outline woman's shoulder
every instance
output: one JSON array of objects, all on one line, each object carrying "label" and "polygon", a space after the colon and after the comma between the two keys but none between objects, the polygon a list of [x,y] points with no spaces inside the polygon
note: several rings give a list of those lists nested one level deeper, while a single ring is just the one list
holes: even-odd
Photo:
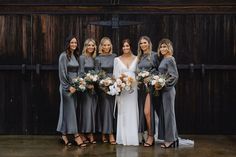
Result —
[{"label": "woman's shoulder", "polygon": [[66,55],[66,51],[62,51],[64,52],[61,52],[60,57],[65,57]]},{"label": "woman's shoulder", "polygon": [[120,61],[122,60],[121,57],[122,56],[118,56],[114,57],[114,63],[116,64]]},{"label": "woman's shoulder", "polygon": [[114,56],[114,61],[118,60],[118,58],[119,60],[121,56],[116,56],[115,58]]},{"label": "woman's shoulder", "polygon": [[113,53],[110,55],[112,58],[116,58],[117,56],[117,54]]},{"label": "woman's shoulder", "polygon": [[156,53],[158,52],[152,51],[151,53],[151,57],[157,57],[158,54]]},{"label": "woman's shoulder", "polygon": [[86,57],[86,56],[82,54],[82,55],[79,56],[80,59],[85,59]]},{"label": "woman's shoulder", "polygon": [[68,58],[67,57],[66,52],[64,51],[60,54],[59,59],[60,60]]},{"label": "woman's shoulder", "polygon": [[138,59],[138,56],[133,54],[133,59]]},{"label": "woman's shoulder", "polygon": [[166,58],[165,59],[167,63],[167,64],[174,65],[176,64],[175,58],[172,56]]}]

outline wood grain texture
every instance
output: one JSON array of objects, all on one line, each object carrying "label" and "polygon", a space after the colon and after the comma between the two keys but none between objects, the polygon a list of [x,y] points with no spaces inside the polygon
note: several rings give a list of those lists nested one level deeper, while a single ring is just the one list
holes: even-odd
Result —
[{"label": "wood grain texture", "polygon": [[[236,134],[236,125],[233,120],[235,118],[236,102],[235,95],[236,83],[235,85],[236,75],[235,68],[233,68],[236,64],[236,27],[235,6],[225,2],[223,5],[215,4],[210,3],[204,6],[199,5],[195,3],[191,5],[184,3],[179,4],[147,5],[142,6],[136,5],[107,5],[103,4],[90,6],[86,5],[37,4],[24,4],[25,0],[18,4],[10,4],[6,3],[0,5],[0,65],[18,65],[25,64],[33,66],[26,66],[25,74],[23,74],[21,68],[16,68],[10,71],[0,71],[0,89],[5,92],[0,92],[0,133],[9,134],[54,134],[56,126],[59,107],[59,95],[58,88],[59,82],[56,68],[41,70],[37,75],[35,66],[36,64],[45,65],[57,65],[59,55],[64,49],[65,40],[69,33],[77,34],[79,38],[80,50],[86,38],[93,37],[98,44],[103,35],[111,38],[115,49],[115,53],[119,54],[121,40],[125,38],[130,38],[132,42],[132,49],[135,55],[139,36],[146,35],[151,38],[153,45],[153,50],[156,51],[158,43],[161,38],[170,38],[174,44],[174,55],[178,65],[182,65],[190,69],[180,68],[180,76],[179,81],[176,87],[177,92],[176,101],[176,112],[178,129],[181,134],[187,133],[196,134],[200,133],[221,134]],[[110,21],[112,18],[112,14],[119,14],[120,21],[135,21],[141,23],[137,25],[121,26],[117,29],[110,26],[101,26],[88,24],[91,22],[98,21]],[[201,64],[210,65],[216,65],[215,68],[210,66],[202,73]],[[190,63],[200,66],[192,69],[191,73]],[[228,67],[220,65],[228,65],[232,68],[221,70]]]}]

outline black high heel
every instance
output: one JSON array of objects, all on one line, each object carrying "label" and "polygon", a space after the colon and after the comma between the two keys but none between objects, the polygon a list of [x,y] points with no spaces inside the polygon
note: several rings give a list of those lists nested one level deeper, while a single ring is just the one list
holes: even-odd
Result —
[{"label": "black high heel", "polygon": [[176,147],[179,147],[179,140],[178,138],[175,142]]},{"label": "black high heel", "polygon": [[179,146],[179,140],[177,138],[177,140],[172,142],[172,143],[167,146],[165,143],[161,145],[161,148],[167,149],[165,148],[174,148]]},{"label": "black high heel", "polygon": [[66,137],[66,135],[62,135],[60,138],[60,143],[64,144],[66,146],[72,146],[72,144],[67,138],[67,143],[63,138],[63,136]]},{"label": "black high heel", "polygon": [[[86,147],[87,145],[88,144],[84,143],[80,135],[76,136],[75,135],[74,140],[76,145],[80,147]],[[83,142],[80,143],[79,144],[76,140],[76,138],[81,138],[81,141]]]},{"label": "black high heel", "polygon": [[[148,141],[144,142],[143,146],[145,147],[149,147],[154,146],[154,137],[150,135],[147,136],[149,137],[147,138],[152,137],[152,142],[151,143],[147,143],[147,142]],[[148,140],[149,139],[147,139],[147,140]]]},{"label": "black high heel", "polygon": [[89,142],[92,144],[96,144],[96,139],[95,141],[94,136],[95,135],[91,134],[89,136]]},{"label": "black high heel", "polygon": [[88,138],[84,135],[80,135],[83,141],[83,143],[88,144],[89,142]]},{"label": "black high heel", "polygon": [[103,134],[102,137],[102,143],[108,143],[108,141],[106,137],[107,136]]}]

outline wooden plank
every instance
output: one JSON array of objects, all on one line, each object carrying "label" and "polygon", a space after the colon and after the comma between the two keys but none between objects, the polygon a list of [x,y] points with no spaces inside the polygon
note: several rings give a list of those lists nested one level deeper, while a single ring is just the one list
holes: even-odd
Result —
[{"label": "wooden plank", "polygon": [[161,14],[236,14],[236,3],[230,3],[228,4],[210,4],[194,5],[190,4],[180,5],[148,5],[150,4],[142,5],[133,5],[135,4],[129,5],[84,5],[52,4],[0,4],[0,14],[112,14],[110,13],[127,14],[131,13],[134,14],[152,14],[156,13]]}]

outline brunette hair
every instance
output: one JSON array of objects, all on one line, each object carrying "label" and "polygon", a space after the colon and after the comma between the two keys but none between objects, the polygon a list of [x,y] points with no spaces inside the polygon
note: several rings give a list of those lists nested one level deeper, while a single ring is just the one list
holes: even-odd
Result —
[{"label": "brunette hair", "polygon": [[79,55],[79,41],[76,35],[71,35],[67,37],[65,45],[65,49],[67,58],[69,61],[71,59],[72,51],[70,49],[70,41],[74,38],[75,38],[77,42],[77,46],[74,52],[74,55],[78,61]]},{"label": "brunette hair", "polygon": [[121,51],[123,54],[122,48],[125,42],[126,44],[126,41],[129,45],[132,53],[132,44],[130,40],[131,39],[125,38],[127,39],[122,40],[121,45]]}]

